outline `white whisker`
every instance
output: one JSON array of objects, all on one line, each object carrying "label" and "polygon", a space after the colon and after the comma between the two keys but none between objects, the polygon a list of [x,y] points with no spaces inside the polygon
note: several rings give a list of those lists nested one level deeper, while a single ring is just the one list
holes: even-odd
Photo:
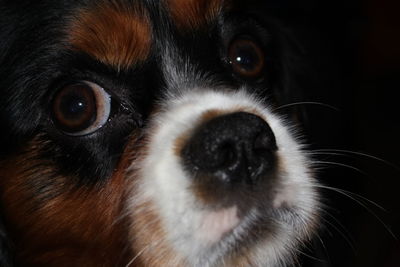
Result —
[{"label": "white whisker", "polygon": [[129,261],[125,267],[127,267],[131,266],[131,264],[135,262],[136,259],[142,255],[145,251],[151,247],[155,246],[161,241],[156,241],[158,242],[153,242],[143,247],[132,259],[132,260]]},{"label": "white whisker", "polygon": [[[346,242],[352,250],[353,252],[357,252],[356,251],[354,244],[354,239],[349,236],[348,236],[342,231],[332,223],[328,220],[323,218],[322,219],[325,223],[331,227],[337,232],[340,234],[340,235]],[[347,231],[346,232],[348,235]]]},{"label": "white whisker", "polygon": [[335,162],[329,161],[313,161],[313,163],[318,164],[322,164],[338,166],[343,167],[354,170],[366,176],[366,177],[370,177],[367,173],[357,168],[347,164]]},{"label": "white whisker", "polygon": [[353,155],[360,156],[375,160],[383,163],[397,170],[398,171],[400,171],[400,167],[388,161],[383,159],[376,156],[375,156],[361,152],[355,151],[346,150],[338,149],[317,149],[310,152],[315,152],[315,154],[322,154],[333,155],[344,156]]},{"label": "white whisker", "polygon": [[287,104],[280,106],[273,110],[274,111],[298,105],[316,105],[328,108],[338,112],[340,112],[340,109],[331,105],[319,102],[308,101],[304,101],[302,102],[296,102]]},{"label": "white whisker", "polygon": [[384,210],[385,211],[383,208],[374,202],[366,198],[350,192],[336,188],[322,185],[315,185],[315,187],[325,189],[327,189],[340,194],[349,198],[357,203],[372,215],[381,223],[392,237],[396,240],[399,240],[396,236],[386,223],[384,223],[382,219],[374,212],[361,201],[355,197],[363,198],[362,199]]}]

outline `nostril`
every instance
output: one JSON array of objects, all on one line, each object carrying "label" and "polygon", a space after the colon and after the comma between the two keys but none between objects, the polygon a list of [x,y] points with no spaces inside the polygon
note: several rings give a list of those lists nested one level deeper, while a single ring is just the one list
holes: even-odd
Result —
[{"label": "nostril", "polygon": [[269,129],[264,129],[254,138],[253,148],[256,153],[261,153],[275,151],[277,150],[277,147],[275,138],[271,130]]},{"label": "nostril", "polygon": [[217,156],[220,160],[218,164],[220,167],[226,166],[226,167],[230,165],[236,160],[237,156],[235,145],[236,144],[234,144],[230,142],[225,142],[221,144],[216,152]]}]

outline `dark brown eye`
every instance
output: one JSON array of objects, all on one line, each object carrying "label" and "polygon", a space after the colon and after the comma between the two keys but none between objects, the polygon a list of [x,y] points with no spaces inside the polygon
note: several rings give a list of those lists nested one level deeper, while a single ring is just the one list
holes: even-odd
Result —
[{"label": "dark brown eye", "polygon": [[228,55],[230,63],[234,72],[244,78],[257,78],[262,72],[264,68],[264,55],[263,51],[258,44],[254,41],[249,39],[243,38],[237,38],[231,42],[230,46],[228,50]]},{"label": "dark brown eye", "polygon": [[84,81],[65,86],[57,92],[53,100],[52,107],[52,114],[55,125],[67,134],[76,136],[89,134],[92,133],[103,126],[107,122],[110,112],[110,107],[111,97],[99,86],[91,82]]}]

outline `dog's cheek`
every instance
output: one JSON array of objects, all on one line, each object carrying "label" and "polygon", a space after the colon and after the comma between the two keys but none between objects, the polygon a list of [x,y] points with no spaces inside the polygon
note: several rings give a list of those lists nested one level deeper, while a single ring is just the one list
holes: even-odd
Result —
[{"label": "dog's cheek", "polygon": [[[103,184],[96,186],[79,185],[73,182],[77,179],[60,175],[51,159],[42,159],[39,150],[45,144],[41,141],[35,140],[22,153],[4,161],[0,162],[0,178],[1,202],[4,208],[5,222],[11,237],[15,242],[18,248],[17,257],[27,264],[54,264],[62,260],[74,265],[97,266],[122,260],[121,252],[125,244],[123,220],[118,220],[121,216],[126,182],[124,174],[125,167],[129,161],[128,157],[123,157],[112,177]],[[107,255],[101,255],[98,251],[108,251]]]},{"label": "dog's cheek", "polygon": [[125,214],[129,215],[129,234],[131,249],[133,256],[129,262],[132,266],[170,266],[183,267],[188,265],[184,259],[174,251],[167,238],[167,233],[160,216],[160,210],[155,204],[153,200],[144,189],[144,184],[149,182],[142,176],[143,160],[149,156],[149,137],[155,132],[148,132],[138,146],[134,150],[134,157],[126,174],[128,182],[128,186],[125,210]]},{"label": "dog's cheek", "polygon": [[172,265],[178,267],[183,267],[188,265],[183,258],[176,254],[167,240],[165,231],[161,223],[159,215],[156,211],[154,204],[150,201],[143,202],[134,206],[135,211],[131,214],[132,222],[130,229],[131,242],[134,253],[133,261],[135,266],[167,266]]}]

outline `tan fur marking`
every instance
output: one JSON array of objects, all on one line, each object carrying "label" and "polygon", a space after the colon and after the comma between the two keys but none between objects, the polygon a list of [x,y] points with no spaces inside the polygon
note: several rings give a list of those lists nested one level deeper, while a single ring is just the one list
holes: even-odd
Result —
[{"label": "tan fur marking", "polygon": [[105,64],[110,65],[118,69],[125,69],[137,63],[144,61],[148,57],[150,50],[152,35],[149,19],[144,9],[139,6],[128,6],[115,2],[102,2],[96,6],[91,8],[81,10],[76,18],[74,18],[72,25],[69,30],[69,43],[76,49],[84,52],[95,58]]},{"label": "tan fur marking", "polygon": [[166,0],[168,8],[175,23],[180,29],[196,29],[210,22],[218,16],[225,4],[225,0]]},{"label": "tan fur marking", "polygon": [[[130,227],[130,233],[132,249],[135,253],[128,266],[171,266],[182,267],[187,266],[184,259],[175,252],[167,239],[166,231],[159,216],[159,213],[152,199],[143,199],[142,184],[144,182],[137,169],[130,167],[127,176],[131,182],[128,189],[130,198],[131,205],[128,204],[125,212],[130,215],[131,222]],[[151,134],[141,140],[141,149],[135,153],[137,167],[141,165],[143,160],[148,157],[149,141]]]},{"label": "tan fur marking", "polygon": [[128,242],[124,220],[120,220],[123,208],[127,183],[125,171],[131,162],[131,152],[128,148],[123,155],[113,175],[105,184],[97,186],[74,185],[72,177],[60,176],[51,159],[41,159],[40,151],[47,142],[37,138],[28,145],[26,149],[14,157],[0,163],[0,188],[1,202],[4,206],[4,213],[7,223],[10,227],[10,235],[16,245],[16,253],[21,265],[28,266],[109,266],[124,265],[131,257],[129,251],[125,250]]},{"label": "tan fur marking", "polygon": [[178,255],[171,247],[166,238],[166,234],[161,222],[154,208],[154,204],[150,201],[144,203],[134,208],[140,211],[140,213],[133,213],[133,223],[131,231],[131,236],[134,236],[133,245],[133,250],[137,252],[137,256],[131,266],[171,266],[182,267],[187,266],[184,259]]}]

